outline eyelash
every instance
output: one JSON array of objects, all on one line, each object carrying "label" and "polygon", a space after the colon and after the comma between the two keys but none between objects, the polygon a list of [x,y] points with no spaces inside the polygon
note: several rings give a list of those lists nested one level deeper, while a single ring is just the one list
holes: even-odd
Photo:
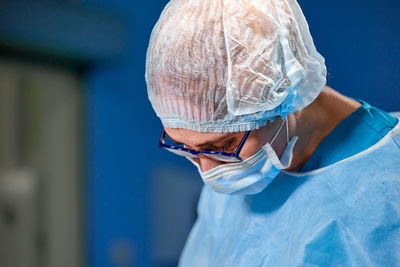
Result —
[{"label": "eyelash", "polygon": [[[225,152],[230,149],[234,141],[234,139],[231,140],[227,143],[225,144],[221,147],[216,147],[212,149],[210,149],[216,151],[221,152]],[[186,146],[182,143],[174,142],[176,146],[177,145],[182,145],[186,148],[188,147]]]},{"label": "eyelash", "polygon": [[230,148],[231,148],[232,145],[234,140],[233,139],[231,140],[223,146],[222,147],[218,147],[217,146],[216,151],[221,152],[225,152]]}]

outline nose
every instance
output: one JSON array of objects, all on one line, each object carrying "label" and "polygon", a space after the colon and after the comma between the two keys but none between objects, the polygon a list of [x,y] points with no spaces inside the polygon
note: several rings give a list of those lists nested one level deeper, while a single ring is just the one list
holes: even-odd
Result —
[{"label": "nose", "polygon": [[208,157],[204,155],[200,154],[198,158],[194,159],[193,159],[200,167],[202,172],[205,172],[209,170],[222,164],[226,164],[226,162],[219,161],[215,159]]}]

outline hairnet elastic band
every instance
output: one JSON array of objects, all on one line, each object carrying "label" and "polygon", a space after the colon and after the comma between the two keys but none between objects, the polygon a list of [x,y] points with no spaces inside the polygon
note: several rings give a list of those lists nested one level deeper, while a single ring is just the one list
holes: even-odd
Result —
[{"label": "hairnet elastic band", "polygon": [[268,121],[273,122],[275,118],[265,119],[256,120],[251,122],[245,121],[241,122],[235,121],[209,121],[205,122],[183,121],[176,118],[169,118],[161,117],[162,124],[166,128],[181,128],[201,132],[238,132],[254,130],[266,125]]}]

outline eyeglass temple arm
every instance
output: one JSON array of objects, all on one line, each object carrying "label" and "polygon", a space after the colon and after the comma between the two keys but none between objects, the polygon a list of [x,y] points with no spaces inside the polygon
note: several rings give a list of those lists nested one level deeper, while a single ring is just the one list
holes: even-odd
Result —
[{"label": "eyeglass temple arm", "polygon": [[241,151],[242,148],[244,144],[247,139],[247,138],[251,131],[246,131],[246,132],[238,146],[235,151],[235,154]]},{"label": "eyeglass temple arm", "polygon": [[165,135],[165,133],[166,135],[165,130],[163,126],[160,138],[158,145],[159,146],[161,146],[164,142]]}]

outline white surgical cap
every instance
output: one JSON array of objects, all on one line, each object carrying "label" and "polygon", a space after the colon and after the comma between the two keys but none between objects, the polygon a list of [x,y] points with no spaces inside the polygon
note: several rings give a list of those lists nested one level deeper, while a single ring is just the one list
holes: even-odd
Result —
[{"label": "white surgical cap", "polygon": [[317,52],[301,9],[295,0],[172,0],[166,6],[152,32],[147,52],[146,67],[146,80],[149,99],[158,117],[166,128],[181,128],[204,132],[235,132],[256,129],[278,116],[282,117],[300,110],[310,104],[322,90],[326,83],[326,70],[324,58]]}]

